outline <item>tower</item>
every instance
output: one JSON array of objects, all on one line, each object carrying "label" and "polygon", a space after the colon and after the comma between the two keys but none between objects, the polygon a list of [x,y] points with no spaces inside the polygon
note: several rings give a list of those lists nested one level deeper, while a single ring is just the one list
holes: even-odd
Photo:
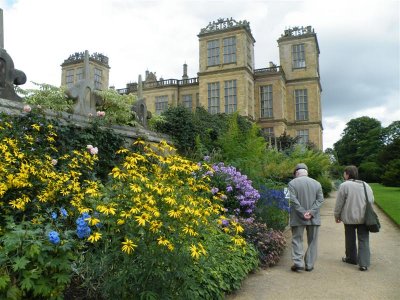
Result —
[{"label": "tower", "polygon": [[254,67],[254,46],[255,40],[252,35],[248,21],[243,21],[237,22],[231,18],[229,19],[220,19],[211,23],[205,28],[201,29],[199,36],[199,47],[200,51],[199,64],[199,105],[207,108],[210,113],[232,113],[237,111],[241,114],[254,118],[255,114],[254,109],[254,81],[253,77]]},{"label": "tower", "polygon": [[[62,70],[61,85],[69,88],[80,81],[86,79],[92,82],[95,90],[104,90],[108,89],[109,81],[109,72],[108,57],[102,54],[98,53],[94,53],[90,56],[87,50],[84,52],[77,52],[71,55],[61,64]],[[89,59],[85,59],[86,56]]]},{"label": "tower", "polygon": [[316,34],[310,25],[306,27],[296,27],[286,30],[278,40],[280,59],[280,64],[284,72],[286,80],[286,110],[287,130],[289,135],[294,136],[299,136],[301,142],[305,143],[311,141],[320,149],[322,149],[322,132],[321,95],[322,90],[320,82],[319,63],[319,56],[320,52]]}]

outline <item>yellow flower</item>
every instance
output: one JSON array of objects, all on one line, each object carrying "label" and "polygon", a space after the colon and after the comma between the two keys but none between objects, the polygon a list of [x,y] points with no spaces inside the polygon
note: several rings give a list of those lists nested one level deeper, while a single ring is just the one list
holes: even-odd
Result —
[{"label": "yellow flower", "polygon": [[100,239],[101,239],[102,234],[97,232],[94,233],[88,237],[88,241],[92,243],[96,242]]},{"label": "yellow flower", "polygon": [[135,192],[140,193],[142,191],[141,187],[136,184],[130,184],[130,189]]},{"label": "yellow flower", "polygon": [[93,226],[101,222],[100,221],[100,220],[94,217],[90,217],[90,218],[85,219],[85,221],[88,221],[89,225]]},{"label": "yellow flower", "polygon": [[118,219],[117,221],[117,225],[121,225],[125,224],[125,220],[122,219]]},{"label": "yellow flower", "polygon": [[144,214],[135,217],[136,221],[138,222],[140,226],[145,226],[146,222],[149,218],[149,215],[144,213]]},{"label": "yellow flower", "polygon": [[40,131],[40,126],[38,124],[34,124],[32,125],[31,126],[31,127],[38,131]]},{"label": "yellow flower", "polygon": [[187,225],[185,225],[183,229],[183,232],[191,236],[197,236],[198,234],[191,226]]},{"label": "yellow flower", "polygon": [[168,210],[168,215],[173,218],[179,218],[181,216],[181,212],[180,211],[170,210],[169,212]]},{"label": "yellow flower", "polygon": [[192,244],[190,247],[191,255],[193,258],[198,259],[199,259],[200,255],[199,249],[194,245]]},{"label": "yellow flower", "polygon": [[242,246],[246,245],[246,243],[244,239],[238,236],[235,236],[234,238],[233,236],[231,240],[235,243],[234,244],[238,246]]},{"label": "yellow flower", "polygon": [[104,205],[99,205],[97,206],[97,210],[98,210],[102,213],[106,215],[115,215],[116,211],[116,209],[112,207],[112,204],[108,207]]},{"label": "yellow flower", "polygon": [[138,247],[136,246],[138,245],[134,244],[132,240],[125,238],[125,241],[121,243],[123,244],[121,245],[123,245],[121,249],[122,249],[122,251],[128,254],[132,254],[130,253],[133,252],[134,248]]}]

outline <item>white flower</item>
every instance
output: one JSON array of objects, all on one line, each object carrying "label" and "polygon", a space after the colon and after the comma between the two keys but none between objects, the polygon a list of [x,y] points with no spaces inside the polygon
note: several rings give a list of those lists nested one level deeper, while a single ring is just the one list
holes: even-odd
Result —
[{"label": "white flower", "polygon": [[98,154],[98,148],[96,147],[94,147],[90,149],[89,150],[92,155],[94,155]]},{"label": "white flower", "polygon": [[58,162],[56,159],[52,159],[51,161],[52,165],[56,165]]},{"label": "white flower", "polygon": [[103,111],[97,111],[97,116],[100,117],[104,117],[105,116],[105,112]]},{"label": "white flower", "polygon": [[87,145],[87,149],[89,150],[93,148],[93,146],[91,145]]},{"label": "white flower", "polygon": [[26,105],[23,107],[23,111],[28,113],[31,112],[32,108],[28,105]]}]

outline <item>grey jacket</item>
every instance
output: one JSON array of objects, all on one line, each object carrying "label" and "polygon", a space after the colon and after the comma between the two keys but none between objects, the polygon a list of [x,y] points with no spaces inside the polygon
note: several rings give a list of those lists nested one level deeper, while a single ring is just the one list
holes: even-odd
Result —
[{"label": "grey jacket", "polygon": [[[364,218],[366,206],[366,200],[365,193],[362,181],[356,180],[347,180],[340,185],[337,195],[335,208],[334,213],[335,219],[339,219],[345,224],[364,224]],[[368,198],[368,199],[372,204],[374,201],[374,197],[373,192],[370,186],[365,182]]]},{"label": "grey jacket", "polygon": [[[321,184],[317,181],[307,176],[301,176],[294,179],[289,182],[288,187],[290,194],[290,226],[313,225],[321,225],[320,212],[320,208],[324,200],[323,195]],[[306,211],[310,211],[313,217],[309,220],[304,219],[303,215]]]}]

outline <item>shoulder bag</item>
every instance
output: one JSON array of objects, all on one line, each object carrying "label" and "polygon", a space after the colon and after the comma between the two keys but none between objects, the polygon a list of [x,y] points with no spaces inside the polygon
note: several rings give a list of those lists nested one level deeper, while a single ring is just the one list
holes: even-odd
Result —
[{"label": "shoulder bag", "polygon": [[380,231],[381,226],[377,215],[373,209],[373,208],[370,202],[369,203],[366,187],[364,181],[363,184],[366,200],[365,223],[369,232],[376,233]]}]

